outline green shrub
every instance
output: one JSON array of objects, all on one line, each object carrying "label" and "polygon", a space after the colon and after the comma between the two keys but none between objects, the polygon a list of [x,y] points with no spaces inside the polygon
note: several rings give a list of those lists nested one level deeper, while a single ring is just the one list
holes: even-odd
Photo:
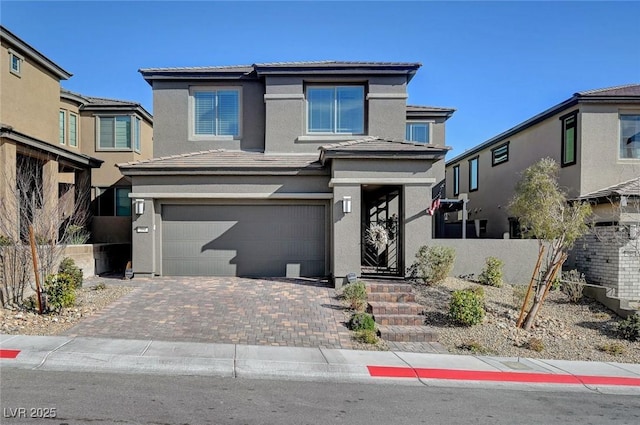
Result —
[{"label": "green shrub", "polygon": [[544,349],[544,345],[542,340],[538,338],[533,337],[529,339],[525,345],[526,348],[530,350],[538,352],[542,352]]},{"label": "green shrub", "polygon": [[356,340],[363,343],[370,344],[375,344],[378,342],[378,338],[376,333],[375,330],[367,329],[366,329],[356,332],[355,337]]},{"label": "green shrub", "polygon": [[13,241],[8,237],[4,235],[0,235],[0,247],[10,246],[13,245]]},{"label": "green shrub", "polygon": [[474,354],[489,354],[491,351],[482,345],[482,344],[475,340],[471,340],[463,343],[457,346],[457,348],[462,350],[469,351]]},{"label": "green shrub", "polygon": [[454,291],[449,306],[449,317],[456,323],[466,326],[472,326],[480,323],[484,320],[485,312],[483,302],[483,298],[473,290],[469,289]]},{"label": "green shrub", "polygon": [[373,318],[370,314],[366,313],[354,313],[351,317],[348,323],[349,329],[354,331],[369,330],[375,330],[375,322]]},{"label": "green shrub", "polygon": [[415,280],[419,280],[423,283],[429,285],[434,285],[444,280],[449,274],[453,268],[456,256],[454,248],[441,246],[436,246],[432,247],[422,246],[416,254],[416,259],[413,264],[409,267],[408,273],[409,277]]},{"label": "green shrub", "polygon": [[599,350],[614,356],[621,355],[625,353],[625,348],[623,344],[616,342],[612,342],[614,343],[606,343],[598,347]]},{"label": "green shrub", "polygon": [[58,312],[65,308],[73,306],[75,303],[75,290],[72,276],[62,273],[50,275],[45,279],[44,289],[47,295],[47,303],[49,310]]},{"label": "green shrub", "polygon": [[479,278],[480,283],[496,287],[502,287],[503,283],[503,270],[504,262],[496,257],[488,257],[486,260],[485,266],[480,275]]},{"label": "green shrub", "polygon": [[94,290],[99,291],[104,290],[108,287],[107,286],[104,282],[101,282],[94,286]]},{"label": "green shrub", "polygon": [[576,270],[572,270],[567,272],[562,272],[562,276],[560,289],[568,298],[570,302],[576,303],[581,300],[583,296],[584,286],[586,284],[586,280],[582,274]]},{"label": "green shrub", "polygon": [[90,233],[82,226],[74,225],[70,225],[67,229],[66,236],[65,240],[67,244],[72,245],[79,245],[84,244],[88,241],[90,237]]},{"label": "green shrub", "polygon": [[71,258],[67,257],[62,260],[59,266],[58,272],[63,273],[69,275],[72,279],[74,288],[79,288],[82,286],[83,278],[83,274],[81,269],[75,265],[75,261]]},{"label": "green shrub", "polygon": [[366,287],[364,283],[360,281],[355,282],[345,286],[342,293],[342,297],[348,302],[352,309],[359,311],[363,311],[366,305],[367,301],[367,296]]},{"label": "green shrub", "polygon": [[621,337],[630,341],[640,341],[640,314],[636,313],[619,322],[617,328],[618,332]]}]

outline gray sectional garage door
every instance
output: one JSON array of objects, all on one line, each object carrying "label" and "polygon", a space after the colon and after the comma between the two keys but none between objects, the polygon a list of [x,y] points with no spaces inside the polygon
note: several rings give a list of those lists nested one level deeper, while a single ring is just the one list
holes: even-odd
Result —
[{"label": "gray sectional garage door", "polygon": [[321,205],[162,205],[162,265],[163,275],[172,276],[238,276],[261,277],[304,276],[313,277],[325,275],[325,238],[326,232],[325,207]]}]

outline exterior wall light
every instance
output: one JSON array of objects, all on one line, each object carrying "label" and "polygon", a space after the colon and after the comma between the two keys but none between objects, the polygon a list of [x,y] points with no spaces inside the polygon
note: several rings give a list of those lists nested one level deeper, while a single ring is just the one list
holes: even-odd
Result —
[{"label": "exterior wall light", "polygon": [[144,204],[144,199],[135,199],[134,204],[135,213],[136,215],[140,215],[144,214],[145,205]]},{"label": "exterior wall light", "polygon": [[344,196],[342,201],[343,213],[351,213],[352,209],[352,203],[351,196]]}]

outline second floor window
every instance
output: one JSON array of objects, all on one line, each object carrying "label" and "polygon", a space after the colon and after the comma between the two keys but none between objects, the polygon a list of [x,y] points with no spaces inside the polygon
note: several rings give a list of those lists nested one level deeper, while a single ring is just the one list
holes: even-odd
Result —
[{"label": "second floor window", "polygon": [[577,113],[572,113],[574,114],[562,118],[562,159],[561,165],[564,166],[572,165],[576,163],[576,145]]},{"label": "second floor window", "polygon": [[193,103],[193,134],[196,136],[233,136],[235,137],[240,135],[240,92],[236,89],[199,89],[192,91]]},{"label": "second floor window", "polygon": [[99,149],[130,150],[132,149],[139,150],[140,142],[140,119],[133,116],[101,116],[97,117],[98,123],[98,138],[97,145]]},{"label": "second floor window", "polygon": [[478,190],[479,170],[478,163],[479,159],[480,158],[476,157],[469,160],[469,192],[473,191]]},{"label": "second floor window", "polygon": [[23,58],[11,50],[9,52],[10,59],[9,62],[10,68],[10,72],[15,75],[20,76],[21,72]]},{"label": "second floor window", "polygon": [[506,143],[495,148],[491,150],[492,154],[492,166],[498,165],[505,162],[508,162],[509,158],[509,142]]},{"label": "second floor window", "polygon": [[59,143],[61,144],[65,144],[65,135],[66,131],[65,127],[66,121],[66,115],[65,111],[60,110],[62,111],[59,111]]},{"label": "second floor window", "polygon": [[460,191],[460,178],[459,180],[460,174],[460,170],[459,165],[457,165],[453,167],[453,195],[455,196],[459,195]]},{"label": "second floor window", "polygon": [[627,159],[640,159],[640,114],[634,115],[620,115],[620,158]]},{"label": "second floor window", "polygon": [[407,141],[410,141],[429,144],[430,142],[430,124],[425,122],[420,122],[416,123],[406,123],[406,135],[405,137]]},{"label": "second floor window", "polygon": [[364,86],[309,86],[306,91],[307,105],[307,129],[309,133],[360,134],[364,134]]},{"label": "second floor window", "polygon": [[77,115],[70,113],[69,116],[69,123],[68,140],[69,146],[74,147],[78,147],[78,136],[77,119]]}]

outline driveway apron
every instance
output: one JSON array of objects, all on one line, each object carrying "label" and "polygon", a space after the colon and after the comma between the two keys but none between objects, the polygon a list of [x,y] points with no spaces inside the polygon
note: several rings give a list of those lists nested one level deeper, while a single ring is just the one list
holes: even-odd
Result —
[{"label": "driveway apron", "polygon": [[352,348],[350,334],[344,323],[343,307],[335,297],[335,290],[325,281],[297,279],[258,279],[214,277],[182,277],[176,278],[161,277],[152,279],[133,279],[130,284],[138,287],[97,314],[86,319],[66,332],[68,336],[97,337],[242,344],[257,345],[338,348]]}]

